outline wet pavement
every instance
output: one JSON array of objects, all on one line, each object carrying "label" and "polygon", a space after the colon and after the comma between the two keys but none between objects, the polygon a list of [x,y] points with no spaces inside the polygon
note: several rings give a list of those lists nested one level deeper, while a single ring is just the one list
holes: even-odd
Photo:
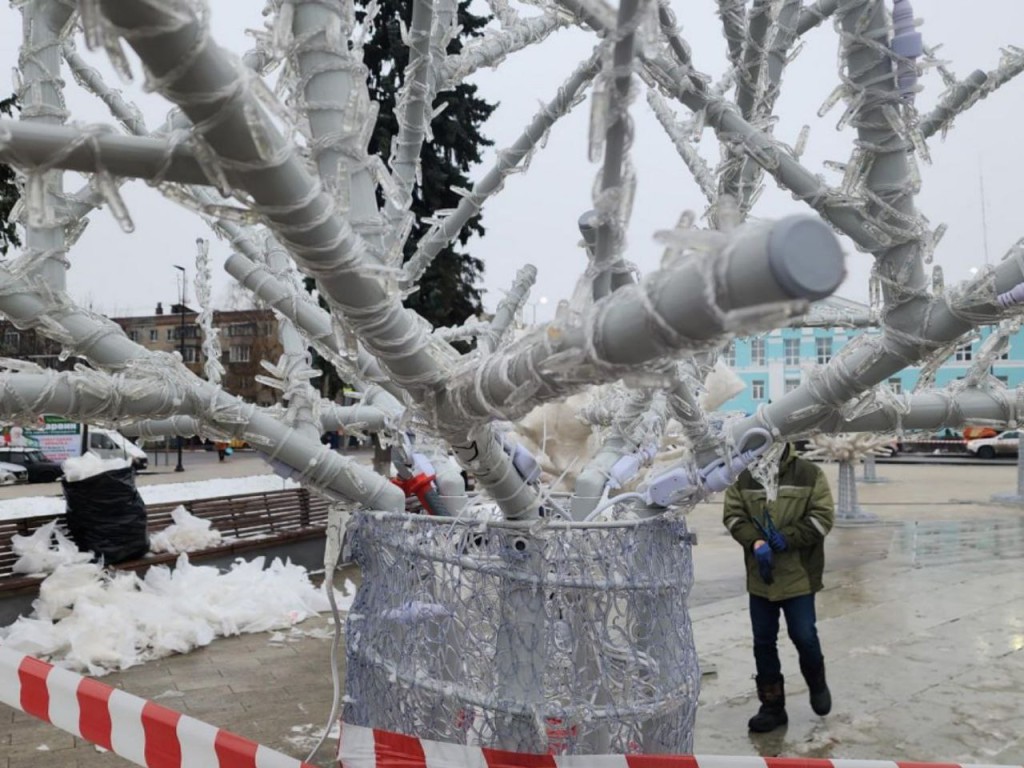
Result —
[{"label": "wet pavement", "polygon": [[[1024,764],[1024,510],[990,502],[991,495],[1015,490],[1016,470],[1013,466],[965,466],[879,465],[879,474],[890,482],[859,485],[860,505],[880,518],[875,525],[835,528],[827,540],[826,588],[818,595],[818,621],[834,703],[833,713],[822,719],[811,712],[792,646],[784,637],[780,643],[790,722],[786,728],[760,737],[747,733],[746,720],[756,711],[750,634],[740,550],[721,526],[719,505],[701,505],[689,517],[698,535],[691,612],[701,664],[715,672],[703,676],[695,742],[697,754],[832,757],[966,763]],[[329,710],[331,691],[326,620],[310,620],[291,633],[265,634],[218,640],[205,649],[108,676],[104,681],[299,757],[304,758]],[[0,768],[67,766],[119,766],[128,764],[0,705]],[[317,762],[327,766],[333,740]],[[835,467],[826,469],[835,487]]]}]

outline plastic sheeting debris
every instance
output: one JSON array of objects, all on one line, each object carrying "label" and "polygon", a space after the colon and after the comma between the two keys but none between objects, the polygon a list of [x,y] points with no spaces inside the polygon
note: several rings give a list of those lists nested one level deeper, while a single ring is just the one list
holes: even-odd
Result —
[{"label": "plastic sheeting debris", "polygon": [[80,551],[56,526],[58,521],[54,520],[27,536],[16,535],[12,536],[12,550],[18,558],[12,568],[13,572],[17,574],[39,575],[51,573],[60,565],[86,562],[91,559],[91,555]]},{"label": "plastic sheeting debris", "polygon": [[212,527],[211,521],[198,518],[193,515],[183,506],[179,505],[171,513],[173,524],[150,537],[150,550],[156,553],[168,552],[175,554],[192,552],[218,545],[223,539],[221,533]]}]

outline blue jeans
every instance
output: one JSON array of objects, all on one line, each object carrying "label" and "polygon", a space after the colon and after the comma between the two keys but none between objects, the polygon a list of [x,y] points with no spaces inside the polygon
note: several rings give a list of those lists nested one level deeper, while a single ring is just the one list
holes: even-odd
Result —
[{"label": "blue jeans", "polygon": [[815,602],[813,593],[776,602],[754,595],[749,595],[749,603],[754,642],[753,646],[757,675],[770,680],[778,678],[782,673],[777,646],[780,611],[785,614],[787,631],[798,652],[801,666],[812,667],[818,665],[823,658],[816,628]]}]

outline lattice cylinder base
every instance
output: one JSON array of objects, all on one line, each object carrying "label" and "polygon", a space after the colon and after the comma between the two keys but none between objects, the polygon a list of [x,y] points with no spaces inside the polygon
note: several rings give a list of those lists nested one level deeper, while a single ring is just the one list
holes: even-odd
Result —
[{"label": "lattice cylinder base", "polygon": [[351,552],[363,575],[347,624],[346,722],[406,733],[428,739],[518,751],[569,754],[690,752],[700,677],[686,602],[692,583],[691,541],[683,520],[658,519],[598,524],[488,522],[374,512],[355,515],[348,534]]}]

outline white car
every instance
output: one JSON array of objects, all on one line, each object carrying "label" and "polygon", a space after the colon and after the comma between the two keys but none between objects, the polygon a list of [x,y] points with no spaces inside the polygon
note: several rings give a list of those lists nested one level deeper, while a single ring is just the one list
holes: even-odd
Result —
[{"label": "white car", "polygon": [[0,462],[0,485],[8,485],[19,484],[28,482],[28,472],[26,468],[20,465],[6,462]]},{"label": "white car", "polygon": [[988,459],[998,456],[1016,456],[1018,452],[1020,433],[1015,430],[1001,433],[993,437],[976,439],[967,441],[966,446],[967,451],[981,458]]}]

